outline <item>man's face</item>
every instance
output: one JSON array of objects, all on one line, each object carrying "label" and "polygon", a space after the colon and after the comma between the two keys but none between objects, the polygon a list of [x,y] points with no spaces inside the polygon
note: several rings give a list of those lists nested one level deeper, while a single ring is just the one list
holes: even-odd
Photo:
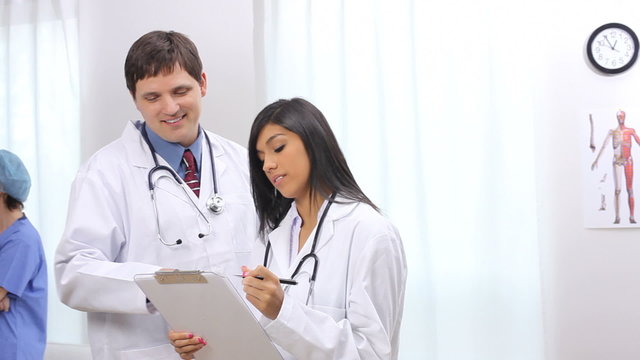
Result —
[{"label": "man's face", "polygon": [[206,77],[204,72],[200,83],[192,77],[177,64],[172,73],[165,75],[161,74],[140,80],[136,83],[134,102],[148,126],[157,134],[166,141],[180,144],[186,147],[191,145],[197,137],[201,103],[201,99],[206,93]]},{"label": "man's face", "polygon": [[623,125],[625,121],[625,116],[627,115],[623,112],[621,111],[617,113],[618,124]]}]

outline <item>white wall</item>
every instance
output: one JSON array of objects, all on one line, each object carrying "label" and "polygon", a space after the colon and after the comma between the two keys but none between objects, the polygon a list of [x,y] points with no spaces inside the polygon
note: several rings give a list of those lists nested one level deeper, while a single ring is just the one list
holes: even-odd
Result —
[{"label": "white wall", "polygon": [[250,125],[262,104],[256,105],[253,46],[253,3],[249,0],[212,0],[208,1],[192,0],[182,0],[178,2],[170,0],[110,0],[88,1],[81,1],[79,10],[81,111],[82,135],[82,157],[83,161],[100,148],[120,135],[127,121],[141,118],[134,106],[125,84],[124,73],[124,61],[130,45],[142,35],[153,30],[175,30],[188,35],[198,47],[208,79],[208,91],[203,101],[203,114],[200,119],[204,127],[246,146]]},{"label": "white wall", "polygon": [[[539,50],[537,80],[536,114],[537,162],[541,261],[543,276],[543,294],[545,317],[546,360],[640,359],[640,231],[636,229],[589,230],[583,227],[581,178],[583,171],[582,155],[588,145],[582,132],[588,125],[588,110],[595,108],[611,108],[610,127],[615,127],[615,108],[629,109],[640,106],[640,63],[622,75],[611,77],[601,76],[589,69],[583,57],[586,42],[591,32],[604,23],[620,22],[629,26],[640,35],[640,5],[633,1],[612,0],[606,3],[591,1],[556,1],[551,4],[540,3],[541,10],[538,14],[539,43],[531,44]],[[640,114],[627,111],[627,125],[640,130]],[[609,148],[600,161],[600,167],[610,166],[611,152]],[[634,157],[640,160],[639,146],[634,145]],[[622,190],[622,207],[626,207],[626,193]],[[595,145],[601,146],[601,137]]]}]

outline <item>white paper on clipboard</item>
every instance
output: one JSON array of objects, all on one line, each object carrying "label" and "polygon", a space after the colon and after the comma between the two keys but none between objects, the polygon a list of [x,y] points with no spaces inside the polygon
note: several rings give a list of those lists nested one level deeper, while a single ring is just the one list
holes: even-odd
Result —
[{"label": "white paper on clipboard", "polygon": [[197,360],[243,360],[247,359],[282,360],[281,356],[251,311],[226,276],[208,272],[190,271],[175,271],[136,275],[134,280],[173,329],[192,332],[198,336],[202,336],[208,344],[195,354]]}]

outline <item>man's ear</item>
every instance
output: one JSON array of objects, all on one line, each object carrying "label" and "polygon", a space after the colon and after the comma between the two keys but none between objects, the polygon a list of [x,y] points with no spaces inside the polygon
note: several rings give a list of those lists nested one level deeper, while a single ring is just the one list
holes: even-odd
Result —
[{"label": "man's ear", "polygon": [[207,78],[205,73],[203,72],[201,75],[200,86],[201,96],[205,96],[207,91]]}]

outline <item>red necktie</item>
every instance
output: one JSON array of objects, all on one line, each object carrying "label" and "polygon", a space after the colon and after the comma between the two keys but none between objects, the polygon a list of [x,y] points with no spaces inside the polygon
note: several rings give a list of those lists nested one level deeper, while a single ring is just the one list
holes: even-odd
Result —
[{"label": "red necktie", "polygon": [[197,172],[194,155],[191,151],[187,149],[184,152],[183,156],[183,160],[186,165],[186,171],[184,175],[184,180],[187,185],[191,188],[195,195],[199,197],[200,183],[198,177]]}]

